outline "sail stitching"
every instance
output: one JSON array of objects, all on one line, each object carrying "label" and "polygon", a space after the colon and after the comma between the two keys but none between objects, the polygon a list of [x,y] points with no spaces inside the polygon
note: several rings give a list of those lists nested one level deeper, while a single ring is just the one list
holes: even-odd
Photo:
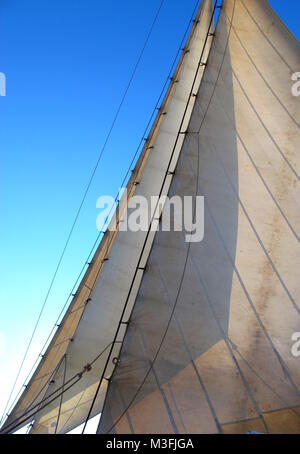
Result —
[{"label": "sail stitching", "polygon": [[[157,385],[162,397],[169,418],[175,434],[179,434],[178,428],[167,398],[165,393],[161,385],[154,367],[153,365],[152,370],[153,374]],[[144,352],[144,356],[146,357],[148,356],[146,353],[146,348],[143,334],[139,326],[137,326],[138,331],[140,336],[142,347]],[[149,363],[151,368],[151,361],[152,360],[148,359],[148,365]],[[126,414],[128,413],[127,411]]]},{"label": "sail stitching", "polygon": [[[218,431],[222,434],[222,427],[217,416],[215,409],[211,400],[208,393],[200,373],[191,354],[189,347],[184,334],[183,329],[179,320],[175,312],[174,318],[175,320],[184,343],[185,349],[189,357],[198,380],[202,388],[209,407],[216,424]],[[172,307],[171,297],[168,290],[167,285],[161,271],[160,265],[158,262],[157,267],[159,276],[165,290],[170,307]]]}]

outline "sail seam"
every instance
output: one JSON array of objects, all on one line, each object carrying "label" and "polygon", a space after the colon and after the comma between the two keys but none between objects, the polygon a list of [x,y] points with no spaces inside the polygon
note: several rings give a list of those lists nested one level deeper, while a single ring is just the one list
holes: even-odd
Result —
[{"label": "sail seam", "polygon": [[[223,105],[219,100],[222,109],[232,125],[232,127],[236,134],[242,146],[254,168],[270,196],[280,212],[280,213],[298,242],[300,242],[300,238],[295,230],[289,221],[283,210],[276,199],[259,169],[249,151],[240,134],[237,129],[233,124],[232,119],[228,115],[226,110]],[[232,67],[232,72],[239,85],[241,89],[245,95],[251,107],[253,107],[244,90],[233,68]],[[255,109],[254,111],[260,120],[260,118]],[[270,135],[269,131],[264,127],[269,136]],[[293,172],[295,170],[289,166]],[[261,119],[262,126],[264,125]],[[299,179],[298,175],[296,174],[297,178]]]},{"label": "sail seam", "polygon": [[[130,427],[130,430],[132,434],[135,434],[134,428],[129,414],[128,413],[127,411],[126,414],[126,415],[129,427]],[[125,408],[125,404],[123,396],[120,389],[119,391],[118,389],[118,393],[119,393],[123,408]]]},{"label": "sail seam", "polygon": [[[197,271],[198,276],[205,293],[210,309],[217,324],[221,334],[224,340],[230,355],[234,363],[239,374],[243,384],[254,406],[259,417],[262,421],[268,434],[269,430],[266,422],[264,418],[263,413],[255,397],[250,385],[245,376],[234,353],[229,336],[227,336],[223,328],[219,319],[216,314],[215,309],[203,280],[199,271],[198,266],[195,262],[191,253],[191,259]],[[193,173],[194,171],[193,166],[189,158],[190,168]]]},{"label": "sail seam", "polygon": [[[229,336],[226,336],[226,334],[223,334],[223,338],[231,354],[235,356],[233,351],[236,350],[241,359],[245,362],[248,367],[258,378],[262,383],[266,386],[286,405],[288,405],[286,401],[267,383],[249,363],[243,356],[240,351],[237,345],[233,343]],[[209,305],[212,306],[211,308],[214,318],[218,322],[217,316],[213,307],[213,304],[210,297],[207,289],[201,276],[201,273],[199,267],[195,261],[192,254],[190,259],[193,261],[195,269],[197,269],[197,273],[202,286],[205,292],[207,300],[209,301]],[[227,338],[228,342],[231,346],[227,345]],[[261,414],[266,414],[263,410]],[[297,416],[300,416],[297,412]],[[280,364],[281,368],[283,366]],[[262,328],[262,332],[264,332],[263,330]]]},{"label": "sail seam", "polygon": [[244,282],[230,254],[218,229],[217,224],[212,214],[208,203],[206,202],[208,212],[210,216],[220,241],[227,256],[236,274],[242,288],[249,303],[249,304],[253,311],[258,322],[270,344],[281,366],[283,371],[288,378],[298,397],[300,398],[300,392],[298,387],[294,381],[286,364],[274,344],[261,319],[252,300]]},{"label": "sail seam", "polygon": [[260,77],[264,82],[267,87],[277,101],[296,126],[299,130],[300,129],[300,125],[297,121],[289,111],[287,107],[284,104],[279,97],[275,92],[255,63],[253,59],[246,48],[238,34],[236,30],[233,25],[233,30],[236,37],[248,58],[251,63]]},{"label": "sail seam", "polygon": [[296,170],[285,155],[265,124],[262,119],[260,115],[256,110],[254,105],[241,82],[233,68],[231,68],[233,74],[245,97],[262,126],[278,151],[286,163],[297,179],[298,180],[300,180],[300,176],[298,174]]},{"label": "sail seam", "polygon": [[[220,161],[224,172],[229,183],[235,196],[243,211],[249,223],[254,234],[271,266],[279,281],[282,287],[287,295],[295,310],[297,311],[298,315],[300,315],[300,309],[297,304],[280,274],[265,246],[256,229],[251,219],[249,214],[246,209],[244,204],[241,199],[234,187],[226,171],[222,162]],[[243,142],[237,132],[237,136],[238,136],[243,146],[245,147]]]},{"label": "sail seam", "polygon": [[216,314],[215,309],[212,302],[206,287],[200,273],[198,266],[191,255],[191,259],[193,262],[196,268],[199,279],[206,295],[206,298],[214,318],[218,326],[228,351],[237,370],[239,374],[243,384],[252,402],[259,417],[262,421],[268,434],[269,430],[267,424],[263,416],[262,410],[256,399],[251,387],[243,372],[239,363],[234,353],[234,351],[231,345],[232,343],[229,336],[227,336]]},{"label": "sail seam", "polygon": [[261,381],[261,383],[269,389],[284,405],[292,411],[300,418],[300,413],[297,412],[294,408],[290,407],[287,401],[279,394],[277,392],[274,388],[267,383],[264,379],[251,364],[247,360],[244,356],[239,349],[237,345],[235,345],[235,348],[242,361],[243,361],[251,372],[255,374],[257,378]]},{"label": "sail seam", "polygon": [[[196,365],[194,359],[193,359],[189,348],[180,322],[175,313],[174,318],[175,320],[184,343],[185,349],[188,355],[193,366],[193,368],[201,387],[202,387],[203,391],[209,407],[219,432],[222,433],[222,427],[218,418],[214,407],[201,376],[201,374]],[[164,278],[160,266],[158,262],[157,268],[160,278],[166,293],[170,308],[172,307],[171,298]]]},{"label": "sail seam", "polygon": [[[297,72],[293,70],[293,69],[289,64],[284,58],[269,38],[262,29],[249,10],[246,6],[243,0],[240,0],[243,5],[249,16],[255,24],[263,36],[269,44],[274,50],[277,53],[280,58],[286,65],[290,70],[292,73]],[[286,28],[282,22],[281,20],[282,25]]]},{"label": "sail seam", "polygon": [[[278,409],[266,411],[263,412],[264,415],[271,415],[274,413],[280,412],[287,411],[291,410],[292,411],[300,407],[298,406],[296,406],[294,407],[278,408]],[[241,419],[239,420],[226,422],[222,424],[224,426],[236,424],[239,424],[252,421],[254,421],[258,418],[249,418],[247,419]],[[300,416],[297,412],[296,414],[298,416]]]},{"label": "sail seam", "polygon": [[[162,396],[169,418],[175,434],[178,434],[179,432],[173,415],[165,393],[159,381],[158,376],[155,370],[154,366],[153,365],[152,370],[153,374],[159,390]],[[137,329],[139,333],[144,354],[145,357],[148,357],[148,361],[147,361],[150,365],[151,368],[151,361],[146,352],[146,348],[143,334],[139,326],[140,325],[137,325]]]},{"label": "sail seam", "polygon": [[255,108],[246,91],[239,79],[235,71],[232,69],[233,74],[238,83],[246,98],[258,119],[276,148],[290,169],[296,177],[299,182],[300,178],[300,177],[297,172],[289,161],[272,135],[263,121],[261,117]]}]

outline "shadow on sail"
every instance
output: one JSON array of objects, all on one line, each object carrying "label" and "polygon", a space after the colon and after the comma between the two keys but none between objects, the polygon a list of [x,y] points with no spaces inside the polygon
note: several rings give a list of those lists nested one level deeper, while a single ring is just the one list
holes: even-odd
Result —
[{"label": "shadow on sail", "polygon": [[[199,425],[204,428],[217,430],[206,389],[196,364],[197,359],[211,349],[217,349],[222,340],[227,337],[234,267],[228,260],[223,245],[224,241],[230,255],[235,260],[238,219],[238,202],[224,173],[222,161],[229,167],[232,183],[238,191],[238,168],[233,89],[230,54],[227,47],[230,29],[225,15],[221,13],[220,20],[212,46],[206,70],[204,74],[169,194],[170,197],[195,195],[205,196],[205,217],[203,242],[187,243],[183,232],[157,232],[122,350],[121,363],[112,378],[100,427],[101,433],[106,433],[117,420],[116,431],[141,433],[147,421],[147,433],[197,432]],[[226,111],[220,102],[225,96]],[[127,407],[131,407],[129,411],[122,416]]]}]

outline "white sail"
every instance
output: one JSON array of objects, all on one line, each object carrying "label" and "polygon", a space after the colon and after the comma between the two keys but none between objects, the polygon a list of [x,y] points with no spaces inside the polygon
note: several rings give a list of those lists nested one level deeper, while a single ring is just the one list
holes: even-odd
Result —
[{"label": "white sail", "polygon": [[186,243],[182,232],[158,232],[154,240],[116,368],[108,388],[98,433],[246,433],[250,431],[277,433],[300,433],[300,358],[293,355],[293,333],[300,332],[300,227],[300,195],[299,184],[300,162],[300,100],[292,94],[292,74],[300,70],[300,45],[293,35],[288,31],[265,0],[224,0],[207,66],[200,87],[169,195],[203,195],[205,199],[205,234],[202,243]]},{"label": "white sail", "polygon": [[[34,418],[34,424],[30,433],[66,433],[84,422],[87,416],[112,343],[137,266],[142,249],[143,261],[147,260],[154,234],[149,240],[147,247],[143,249],[146,232],[120,232],[116,234],[108,232],[92,263],[88,276],[84,281],[55,338],[52,342],[40,366],[2,429],[10,431]],[[199,60],[203,49],[203,60],[208,55],[211,38],[206,39],[212,15],[211,0],[205,0],[197,15],[184,51],[179,61],[162,106],[141,156],[134,176],[129,185],[129,198],[133,193],[149,198],[160,193],[170,159],[175,164],[179,156],[183,141],[183,134],[177,141],[177,134],[180,129],[186,131],[195,100],[191,95],[192,87],[197,91],[202,77],[204,68]],[[105,376],[110,377],[115,366],[112,360],[119,355],[119,351],[126,327],[120,330]],[[140,270],[124,315],[124,320],[129,318],[143,272]],[[92,411],[91,417],[101,411],[108,381],[104,380]],[[167,183],[171,183],[172,175],[167,175]],[[63,339],[62,348],[56,345]]]}]

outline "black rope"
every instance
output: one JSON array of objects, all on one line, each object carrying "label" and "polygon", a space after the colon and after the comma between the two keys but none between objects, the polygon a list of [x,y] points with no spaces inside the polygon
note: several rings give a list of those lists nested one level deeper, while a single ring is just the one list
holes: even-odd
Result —
[{"label": "black rope", "polygon": [[62,391],[60,399],[58,414],[55,429],[55,435],[57,432],[58,426],[61,413],[61,411],[63,400],[64,391],[66,375],[67,365],[67,359],[66,355],[63,356],[64,360],[64,367],[63,380]]},{"label": "black rope", "polygon": [[[202,61],[211,28],[218,3],[218,0],[216,0],[215,3],[209,26],[204,43],[192,85],[187,102],[179,128],[174,146],[173,147],[171,154],[161,188],[156,205],[144,242],[133,278],[128,293],[114,338],[113,343],[116,341],[122,322],[131,294],[138,271],[140,267],[144,252],[149,236],[157,207],[164,188],[167,177],[171,166],[178,141],[182,131],[181,131],[186,115],[193,93],[194,88],[198,75],[200,67],[202,67]],[[112,346],[102,374],[87,417],[82,432],[83,434],[89,419],[103,380],[109,363],[113,348],[113,344]],[[174,311],[177,303],[181,286],[177,295],[176,302],[174,306]],[[146,379],[150,372],[151,368],[150,368],[146,377],[144,378]],[[190,248],[190,242],[189,244],[188,252]],[[162,345],[166,332],[161,344]],[[186,260],[188,259],[188,254]],[[171,322],[171,318],[169,322]],[[183,274],[182,279],[183,281]]]}]

